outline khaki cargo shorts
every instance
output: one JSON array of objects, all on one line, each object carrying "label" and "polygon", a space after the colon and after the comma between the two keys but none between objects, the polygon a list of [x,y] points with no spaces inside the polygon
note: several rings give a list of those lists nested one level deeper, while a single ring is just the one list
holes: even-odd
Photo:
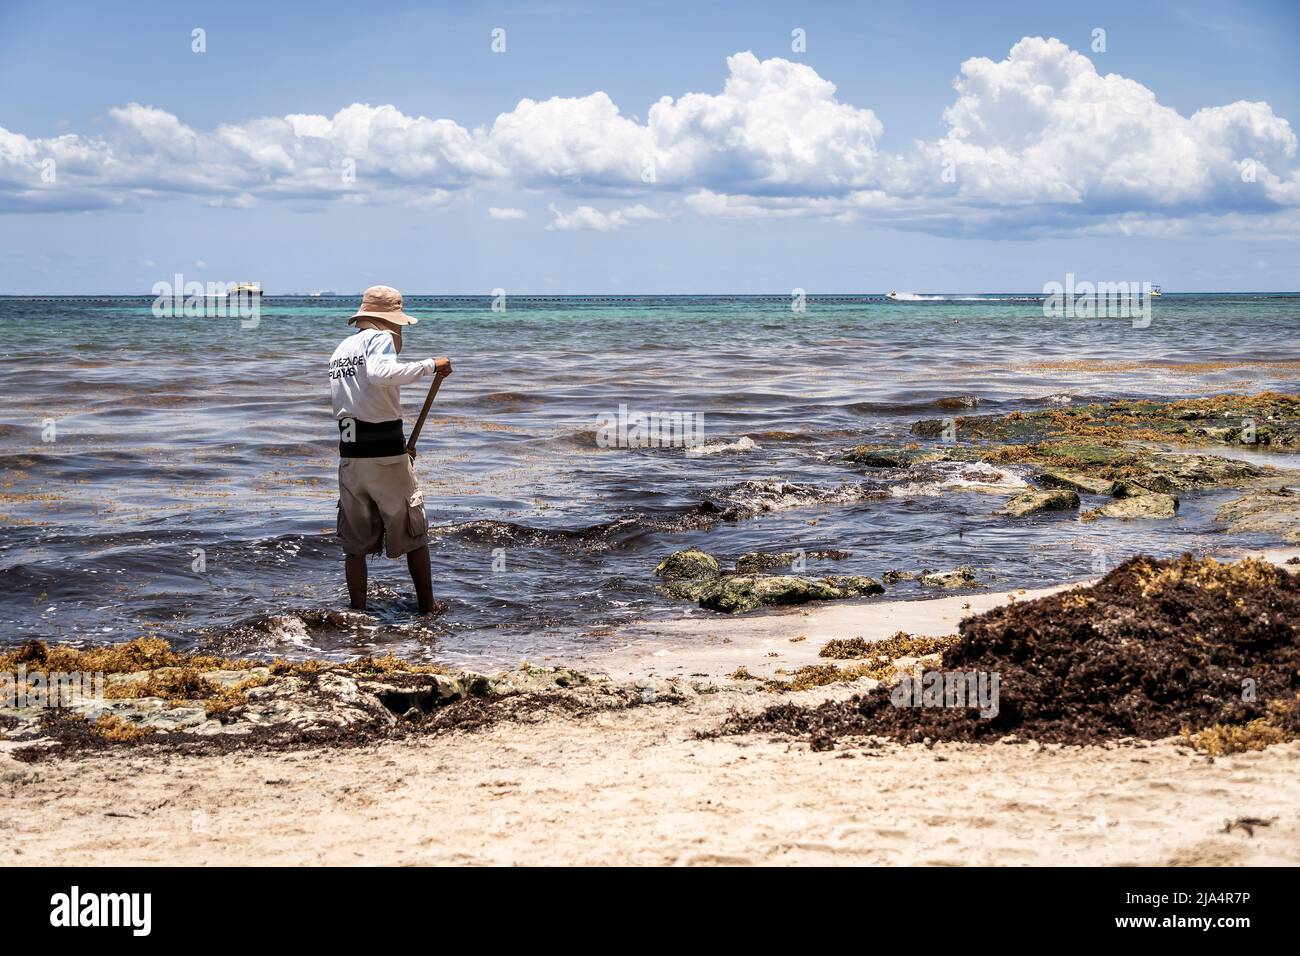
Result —
[{"label": "khaki cargo shorts", "polygon": [[406,454],[372,458],[340,458],[339,477],[338,533],[346,555],[361,555],[380,552],[386,548],[387,556],[396,558],[428,543],[428,528],[422,493],[419,489],[412,462]]}]

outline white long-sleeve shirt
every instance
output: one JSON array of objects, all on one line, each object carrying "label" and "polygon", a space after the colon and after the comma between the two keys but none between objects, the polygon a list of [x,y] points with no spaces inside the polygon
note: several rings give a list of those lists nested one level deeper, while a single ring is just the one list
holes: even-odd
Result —
[{"label": "white long-sleeve shirt", "polygon": [[400,386],[434,372],[434,359],[405,363],[398,361],[392,338],[388,332],[372,329],[364,329],[348,337],[334,350],[329,367],[331,393],[336,419],[354,418],[361,421],[375,423],[401,419]]}]

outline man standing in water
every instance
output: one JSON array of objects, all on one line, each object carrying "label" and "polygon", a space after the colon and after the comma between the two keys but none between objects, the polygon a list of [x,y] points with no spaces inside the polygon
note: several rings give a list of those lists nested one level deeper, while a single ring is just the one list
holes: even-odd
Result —
[{"label": "man standing in water", "polygon": [[338,532],[345,554],[345,572],[352,609],[365,610],[367,578],[366,555],[386,550],[391,559],[405,554],[421,614],[433,609],[427,518],[413,467],[414,450],[406,450],[401,417],[400,386],[431,374],[444,378],[453,371],[447,357],[404,363],[396,359],[402,348],[402,327],[417,324],[417,319],[404,313],[401,293],[388,286],[373,286],[365,291],[360,311],[348,320],[359,329],[341,343],[333,353],[329,368],[333,407],[340,433]]}]

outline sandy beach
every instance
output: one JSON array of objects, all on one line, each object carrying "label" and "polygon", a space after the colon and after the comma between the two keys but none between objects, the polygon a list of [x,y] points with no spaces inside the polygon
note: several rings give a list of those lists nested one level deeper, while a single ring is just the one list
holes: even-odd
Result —
[{"label": "sandy beach", "polygon": [[[1211,865],[1300,864],[1300,741],[1213,759],[1174,740],[1067,747],[1034,743],[902,745],[868,739],[842,740],[832,752],[813,752],[805,742],[757,734],[700,739],[730,715],[774,703],[776,695],[725,677],[742,666],[757,675],[813,661],[824,640],[852,634],[875,638],[904,627],[918,634],[949,634],[961,616],[1037,595],[1005,592],[905,602],[842,602],[779,614],[661,625],[607,661],[613,679],[679,676],[717,683],[717,691],[573,718],[552,714],[525,721],[500,721],[484,729],[338,749],[195,756],[118,749],[29,763],[0,757],[0,786],[5,794],[4,837],[18,863],[84,865],[139,864],[630,864]],[[806,703],[852,694],[852,684],[781,695],[784,701]],[[1293,547],[1261,555],[1279,563],[1297,553]]]}]

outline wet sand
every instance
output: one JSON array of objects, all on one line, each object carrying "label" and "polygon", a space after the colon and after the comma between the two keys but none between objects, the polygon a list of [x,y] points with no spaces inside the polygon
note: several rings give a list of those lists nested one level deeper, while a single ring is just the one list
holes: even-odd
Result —
[{"label": "wet sand", "polygon": [[[734,709],[752,709],[781,700],[806,703],[854,692],[841,685],[778,697],[721,679],[741,664],[753,670],[810,662],[825,639],[837,636],[951,632],[958,618],[1014,596],[990,593],[926,601],[831,604],[802,612],[659,627],[631,650],[611,657],[609,673],[710,674],[722,689],[678,704],[653,704],[571,720],[549,715],[534,723],[500,723],[483,730],[341,750],[201,757],[160,756],[125,749],[24,765],[0,755],[0,785],[9,811],[0,822],[14,861],[24,864],[886,864],[1130,864],[1163,865],[1300,864],[1300,741],[1213,760],[1171,741],[1067,749],[1027,744],[906,746],[846,741],[835,751],[815,753],[805,743],[757,736],[699,739]],[[688,657],[662,653],[692,638],[699,642]],[[1266,552],[1280,562],[1300,549]]]}]

